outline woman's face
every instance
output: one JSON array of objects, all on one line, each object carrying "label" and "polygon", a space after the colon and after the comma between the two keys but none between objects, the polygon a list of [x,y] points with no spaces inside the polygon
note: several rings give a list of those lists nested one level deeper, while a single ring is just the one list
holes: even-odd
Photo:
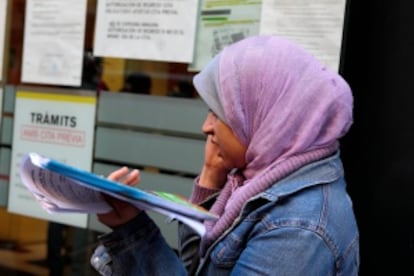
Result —
[{"label": "woman's face", "polygon": [[213,112],[209,112],[202,127],[203,132],[208,135],[211,135],[211,140],[213,144],[217,146],[219,151],[219,155],[223,160],[225,167],[230,170],[234,168],[240,169],[245,167],[246,163],[245,158],[247,147],[240,142],[233,132],[231,128],[218,118]]}]

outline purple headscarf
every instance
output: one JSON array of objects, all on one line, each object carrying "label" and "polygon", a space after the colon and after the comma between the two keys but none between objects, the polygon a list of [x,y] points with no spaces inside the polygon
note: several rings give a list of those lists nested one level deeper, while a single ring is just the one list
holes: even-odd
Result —
[{"label": "purple headscarf", "polygon": [[241,181],[232,175],[211,210],[221,216],[217,222],[206,222],[207,230],[204,240],[205,245],[209,244],[225,231],[239,214],[244,203],[250,198],[267,189],[277,181],[306,164],[332,154],[339,148],[338,139],[347,132],[352,123],[353,100],[350,88],[340,75],[327,69],[313,56],[297,45],[285,39],[274,36],[255,36],[240,41],[227,47],[202,71],[194,79],[194,84],[200,95],[211,109],[228,125],[243,144],[247,146],[246,161],[247,165],[243,173],[245,178]]}]

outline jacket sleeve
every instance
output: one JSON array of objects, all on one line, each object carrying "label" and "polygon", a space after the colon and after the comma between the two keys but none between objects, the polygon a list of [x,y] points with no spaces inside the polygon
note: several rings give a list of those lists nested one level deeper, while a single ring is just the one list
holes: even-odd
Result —
[{"label": "jacket sleeve", "polygon": [[201,238],[193,229],[188,226],[184,224],[179,222],[178,225],[178,252],[181,259],[189,275],[194,275],[197,269],[199,262],[199,249]]},{"label": "jacket sleeve", "polygon": [[145,212],[141,212],[137,217],[126,224],[114,229],[114,231],[100,237],[102,245],[97,248],[91,258],[91,263],[101,275],[188,275],[183,264],[176,254],[170,247],[162,236],[158,227]]},{"label": "jacket sleeve", "polygon": [[[281,227],[262,233],[248,241],[245,248],[237,260],[231,275],[251,275],[255,274],[266,275],[289,275],[293,276],[308,275],[335,275],[335,260],[331,250],[323,239],[316,232],[307,230],[300,227]],[[216,254],[212,259],[220,259]]]},{"label": "jacket sleeve", "polygon": [[[200,246],[201,238],[192,228],[180,222],[178,224],[178,249],[179,255],[189,275],[194,275],[198,267],[200,261],[199,250]],[[212,192],[212,190],[204,194],[202,201],[196,201],[196,203],[205,208],[209,210],[216,199],[219,193],[219,191]],[[194,190],[193,192],[193,197],[194,199]],[[195,191],[197,191],[196,187]]]}]

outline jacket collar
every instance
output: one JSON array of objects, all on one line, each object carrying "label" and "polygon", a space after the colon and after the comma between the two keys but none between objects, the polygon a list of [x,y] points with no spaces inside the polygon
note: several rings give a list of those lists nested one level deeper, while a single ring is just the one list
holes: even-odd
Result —
[{"label": "jacket collar", "polygon": [[288,196],[300,190],[313,186],[331,182],[336,180],[343,176],[343,170],[342,163],[339,157],[339,150],[335,154],[321,160],[308,164],[286,177],[276,183],[264,192],[257,196],[272,201],[276,201],[281,198]]}]

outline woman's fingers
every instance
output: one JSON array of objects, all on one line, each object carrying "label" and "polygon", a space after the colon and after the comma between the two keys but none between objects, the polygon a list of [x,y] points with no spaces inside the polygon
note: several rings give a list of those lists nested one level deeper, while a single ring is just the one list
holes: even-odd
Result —
[{"label": "woman's fingers", "polygon": [[[125,223],[129,221],[139,214],[141,210],[129,203],[107,195],[103,194],[103,196],[107,202],[112,208],[111,212],[101,214],[97,214],[98,220],[102,223],[112,228],[116,227]],[[126,176],[126,180],[127,182],[132,179],[136,179],[138,172],[139,171],[135,171],[131,176]]]},{"label": "woman's fingers", "polygon": [[132,186],[136,184],[140,181],[140,177],[139,170],[135,169],[131,171],[130,171],[128,167],[125,166],[109,174],[107,178],[113,181],[119,182],[127,185]]},{"label": "woman's fingers", "polygon": [[[97,214],[98,220],[104,224],[110,227],[114,227],[118,226],[127,222],[139,214],[141,210],[137,208],[129,203],[112,197],[111,196],[103,195],[108,204],[112,206],[113,210],[108,213],[104,214]],[[107,178],[113,181],[117,182],[122,183],[129,186],[133,186],[140,181],[140,175],[139,170],[135,169],[130,171],[128,167],[125,166],[121,168],[116,170],[109,174]]]},{"label": "woman's fingers", "polygon": [[113,208],[111,212],[104,214],[97,214],[98,220],[102,223],[112,228],[124,224],[132,219],[142,211],[135,207],[130,204],[129,203],[114,199],[109,200],[110,204]]},{"label": "woman's fingers", "polygon": [[107,178],[114,181],[117,181],[121,178],[126,174],[129,172],[128,167],[125,167],[125,166],[118,169],[109,174]]},{"label": "woman's fingers", "polygon": [[122,183],[129,185],[129,186],[137,184],[140,180],[140,175],[138,170],[136,169],[134,169],[127,174],[122,181]]}]

